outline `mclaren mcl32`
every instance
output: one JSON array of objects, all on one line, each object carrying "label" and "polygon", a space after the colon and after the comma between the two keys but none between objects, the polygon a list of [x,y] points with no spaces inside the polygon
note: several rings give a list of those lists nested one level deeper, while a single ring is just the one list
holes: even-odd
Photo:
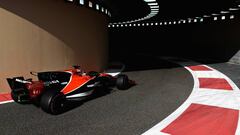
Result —
[{"label": "mclaren mcl32", "polygon": [[24,79],[24,77],[7,78],[8,83],[11,89],[11,93],[12,99],[16,102],[21,104],[28,103],[39,103],[39,105],[42,109],[44,111],[51,114],[59,114],[63,109],[65,102],[69,100],[79,100],[87,98],[91,96],[94,92],[98,90],[102,90],[113,87],[116,87],[121,90],[126,90],[131,86],[135,84],[135,82],[129,79],[127,75],[119,73],[109,73],[105,72],[101,73],[93,71],[88,72],[84,72],[79,66],[75,66],[71,69],[62,71],[34,72],[29,72],[33,75],[37,75],[38,81],[34,81],[31,79]]}]

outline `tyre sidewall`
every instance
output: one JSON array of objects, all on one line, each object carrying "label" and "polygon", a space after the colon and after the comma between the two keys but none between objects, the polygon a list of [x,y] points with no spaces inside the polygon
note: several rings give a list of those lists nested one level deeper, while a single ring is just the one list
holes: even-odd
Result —
[{"label": "tyre sidewall", "polygon": [[123,75],[119,75],[116,81],[116,85],[118,89],[123,90],[127,89],[129,85],[128,82],[128,77],[129,76],[125,75],[121,74]]},{"label": "tyre sidewall", "polygon": [[44,93],[43,94],[41,98],[40,105],[43,111],[44,111],[51,114],[57,114],[61,113],[62,109],[62,106],[59,105],[64,101],[64,97],[63,93],[57,92],[58,91],[49,90]]}]

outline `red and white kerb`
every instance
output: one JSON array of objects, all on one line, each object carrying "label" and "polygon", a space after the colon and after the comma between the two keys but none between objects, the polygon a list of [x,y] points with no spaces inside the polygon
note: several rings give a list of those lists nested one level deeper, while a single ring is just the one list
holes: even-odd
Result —
[{"label": "red and white kerb", "polygon": [[0,94],[0,104],[3,104],[13,102],[12,98],[11,97],[10,93],[6,93],[4,94]]},{"label": "red and white kerb", "polygon": [[188,99],[173,113],[158,124],[141,135],[221,135],[236,135],[240,134],[239,121],[240,99],[240,92],[238,87],[226,76],[220,72],[208,66],[204,65],[195,65],[193,66],[187,66],[185,67],[192,75],[194,79],[194,85],[193,90]]}]

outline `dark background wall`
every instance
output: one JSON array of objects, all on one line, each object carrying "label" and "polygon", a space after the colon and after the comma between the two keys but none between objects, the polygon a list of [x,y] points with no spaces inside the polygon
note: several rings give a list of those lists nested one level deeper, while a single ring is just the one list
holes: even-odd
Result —
[{"label": "dark background wall", "polygon": [[238,15],[235,15],[235,19],[229,20],[231,19],[213,21],[209,19],[207,19],[203,22],[172,25],[162,26],[128,27],[110,28],[110,42],[111,58],[114,59],[130,58],[136,53],[156,55],[159,56],[171,56],[184,57],[207,62],[220,62],[227,61],[235,55],[240,48],[240,35],[238,34],[240,31],[240,27]]}]

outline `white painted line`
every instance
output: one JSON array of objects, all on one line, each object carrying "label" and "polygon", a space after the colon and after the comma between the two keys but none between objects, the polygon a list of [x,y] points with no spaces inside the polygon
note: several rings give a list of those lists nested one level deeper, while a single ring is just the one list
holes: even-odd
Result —
[{"label": "white painted line", "polygon": [[221,73],[215,70],[211,71],[193,71],[194,75],[198,78],[224,78],[224,75]]},{"label": "white painted line", "polygon": [[229,91],[217,90],[207,89],[209,90],[200,90],[196,91],[196,93],[188,100],[191,100],[192,103],[194,103],[206,105],[215,106],[224,108],[240,110],[240,92]]},{"label": "white painted line", "polygon": [[141,134],[144,135],[172,135],[170,134],[165,133],[158,131],[160,130],[152,130],[147,133]]},{"label": "white painted line", "polygon": [[0,102],[0,104],[3,104],[15,102],[12,100],[7,100],[9,101],[4,101]]}]

